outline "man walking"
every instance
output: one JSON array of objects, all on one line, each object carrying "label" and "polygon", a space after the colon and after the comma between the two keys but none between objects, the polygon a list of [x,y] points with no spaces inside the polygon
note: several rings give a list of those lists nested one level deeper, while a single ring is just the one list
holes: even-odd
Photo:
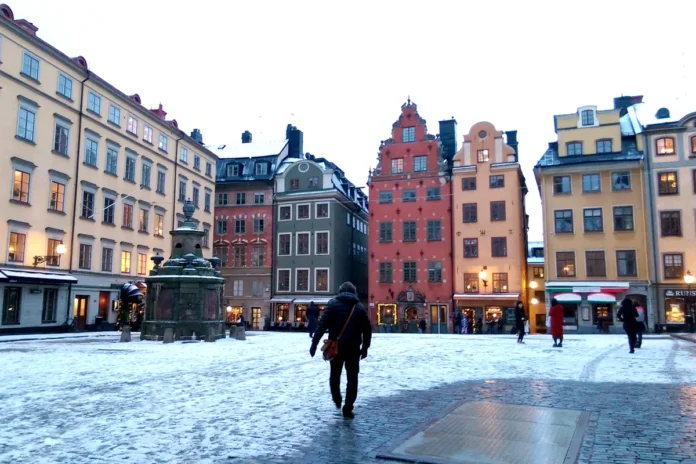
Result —
[{"label": "man walking", "polygon": [[347,377],[346,398],[343,407],[343,417],[349,419],[354,418],[353,409],[357,397],[359,366],[360,360],[366,358],[371,341],[371,326],[367,312],[364,307],[359,301],[356,287],[350,282],[345,282],[340,286],[338,295],[330,301],[319,322],[310,347],[310,355],[314,357],[319,343],[324,334],[328,331],[328,338],[338,342],[338,353],[330,362],[330,387],[332,398],[337,408],[341,408],[342,402],[340,387],[340,378],[345,365]]},{"label": "man walking", "polygon": [[307,319],[308,323],[307,325],[310,338],[312,338],[316,329],[320,313],[319,308],[315,304],[312,300],[307,310]]}]

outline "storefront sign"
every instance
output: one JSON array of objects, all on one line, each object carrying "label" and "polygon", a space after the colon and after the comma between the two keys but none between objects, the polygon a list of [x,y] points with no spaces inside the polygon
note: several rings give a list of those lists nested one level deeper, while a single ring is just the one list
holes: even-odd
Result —
[{"label": "storefront sign", "polygon": [[598,287],[574,287],[572,290],[573,293],[601,293],[602,289]]},{"label": "storefront sign", "polygon": [[680,289],[668,289],[664,291],[665,298],[676,297],[689,297],[696,298],[696,290],[689,290],[691,291]]}]

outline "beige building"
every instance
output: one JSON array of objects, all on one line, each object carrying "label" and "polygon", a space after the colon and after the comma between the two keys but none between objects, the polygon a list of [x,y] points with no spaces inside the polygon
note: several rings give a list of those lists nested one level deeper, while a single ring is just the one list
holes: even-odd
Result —
[{"label": "beige building", "polygon": [[530,325],[530,331],[533,333],[547,333],[546,320],[546,310],[544,260],[544,246],[543,242],[530,242],[528,244],[527,267],[527,276],[528,286],[527,303]]},{"label": "beige building", "polygon": [[3,223],[0,233],[1,332],[28,330],[55,330],[74,319],[77,328],[94,324],[97,316],[111,322],[115,321],[114,302],[123,283],[142,281],[152,266],[151,257],[157,253],[169,257],[170,249],[169,231],[176,226],[185,198],[191,198],[200,209],[195,216],[208,231],[213,226],[213,197],[216,156],[203,146],[199,131],[195,130],[193,139],[180,130],[175,120],[167,120],[161,105],[155,110],[146,110],[137,94],[128,96],[89,70],[84,57],[70,58],[38,37],[37,28],[27,21],[15,19],[9,6],[0,6],[0,164],[10,186],[1,196]]},{"label": "beige building", "polygon": [[475,326],[478,320],[482,319],[484,331],[492,329],[499,331],[499,324],[488,324],[503,319],[506,331],[515,324],[514,310],[517,300],[527,302],[527,223],[525,209],[525,197],[527,189],[518,159],[516,131],[507,132],[505,142],[503,132],[497,130],[490,122],[479,122],[473,126],[464,138],[463,146],[454,157],[452,174],[454,223],[454,297],[457,309]]},{"label": "beige building", "polygon": [[620,330],[615,319],[617,301],[628,295],[646,307],[649,293],[647,231],[642,169],[643,159],[643,140],[635,134],[626,110],[637,101],[633,96],[616,98],[613,109],[601,110],[594,106],[581,107],[574,113],[554,116],[554,125],[559,139],[549,144],[549,148],[535,167],[535,174],[543,205],[546,301],[547,309],[550,298],[556,298],[564,307],[566,331],[592,332],[600,321],[605,321],[616,330]]}]

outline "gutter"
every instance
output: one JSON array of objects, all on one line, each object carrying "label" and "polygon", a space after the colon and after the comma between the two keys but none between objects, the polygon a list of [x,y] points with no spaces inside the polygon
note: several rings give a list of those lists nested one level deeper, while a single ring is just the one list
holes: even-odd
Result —
[{"label": "gutter", "polygon": [[175,162],[174,173],[174,179],[172,207],[172,223],[171,230],[175,230],[176,218],[176,205],[178,197],[177,194],[178,179],[177,174],[178,170],[179,148],[179,143],[182,138],[180,133],[179,138],[175,141],[174,164]]},{"label": "gutter", "polygon": [[[272,226],[272,234],[271,241],[272,245],[271,268],[271,285],[270,292],[271,300],[274,299],[276,286],[276,264],[275,260],[277,251],[276,229],[277,225],[276,223],[277,219],[276,215],[277,211],[276,189],[275,172],[271,179],[272,185],[272,219],[273,217]],[[269,315],[271,322],[275,321],[275,314],[271,311],[272,307],[269,307]],[[269,302],[271,306],[275,306],[274,304]]]}]

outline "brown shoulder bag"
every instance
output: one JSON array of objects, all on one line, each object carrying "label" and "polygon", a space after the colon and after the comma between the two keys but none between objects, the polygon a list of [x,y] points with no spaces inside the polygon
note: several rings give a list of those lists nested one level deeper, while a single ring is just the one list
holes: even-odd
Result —
[{"label": "brown shoulder bag", "polygon": [[321,349],[323,358],[326,361],[330,361],[334,359],[338,354],[338,342],[343,334],[352,316],[355,309],[355,305],[354,305],[343,327],[336,340],[326,339]]}]

